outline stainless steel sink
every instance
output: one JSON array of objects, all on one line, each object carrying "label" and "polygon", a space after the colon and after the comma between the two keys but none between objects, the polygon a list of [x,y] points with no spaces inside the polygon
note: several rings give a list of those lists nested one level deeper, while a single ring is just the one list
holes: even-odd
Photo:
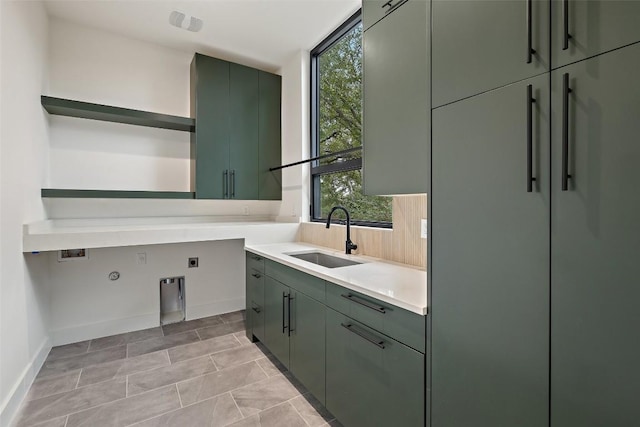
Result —
[{"label": "stainless steel sink", "polygon": [[293,254],[287,254],[287,255],[309,262],[329,268],[336,268],[355,265],[363,263],[333,256],[320,252],[307,252],[309,253]]}]

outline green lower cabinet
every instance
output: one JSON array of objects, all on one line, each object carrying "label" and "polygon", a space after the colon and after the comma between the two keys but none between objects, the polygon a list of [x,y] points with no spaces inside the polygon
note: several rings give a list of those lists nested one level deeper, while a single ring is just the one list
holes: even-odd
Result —
[{"label": "green lower cabinet", "polygon": [[289,367],[289,333],[287,324],[289,311],[289,306],[290,288],[267,276],[264,282],[264,299],[265,303],[264,312],[264,327],[265,333],[263,342],[272,354],[288,369]]},{"label": "green lower cabinet", "polygon": [[325,305],[299,292],[292,291],[291,298],[291,315],[289,351],[290,370],[299,381],[321,402],[325,404],[325,339],[326,309]]},{"label": "green lower cabinet", "polygon": [[369,427],[384,426],[421,427],[425,426],[425,396],[424,355],[365,326],[331,309],[327,309],[326,340],[326,408],[346,427]]}]

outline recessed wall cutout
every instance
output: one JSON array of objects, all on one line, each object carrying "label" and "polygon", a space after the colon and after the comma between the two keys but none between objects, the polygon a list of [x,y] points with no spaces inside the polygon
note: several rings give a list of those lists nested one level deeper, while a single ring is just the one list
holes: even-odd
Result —
[{"label": "recessed wall cutout", "polygon": [[62,250],[58,251],[58,261],[61,262],[73,260],[79,260],[88,259],[89,255],[88,253],[88,249],[68,249],[66,250]]},{"label": "recessed wall cutout", "polygon": [[197,268],[198,266],[198,259],[197,257],[193,257],[188,259],[188,268]]}]

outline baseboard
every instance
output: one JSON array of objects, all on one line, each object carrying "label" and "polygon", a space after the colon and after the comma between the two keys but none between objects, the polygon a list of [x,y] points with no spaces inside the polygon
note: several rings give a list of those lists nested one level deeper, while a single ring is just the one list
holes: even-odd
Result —
[{"label": "baseboard", "polygon": [[235,299],[223,300],[201,305],[187,306],[186,309],[186,320],[191,320],[206,317],[222,314],[245,309],[245,298],[233,298]]},{"label": "baseboard", "polygon": [[24,399],[34,380],[37,374],[40,370],[51,348],[51,342],[48,336],[42,343],[36,353],[25,368],[19,379],[12,388],[9,394],[0,407],[0,426],[8,426],[13,425],[16,416]]},{"label": "baseboard", "polygon": [[159,326],[160,319],[159,312],[146,314],[120,319],[116,319],[90,324],[81,325],[68,328],[53,330],[51,332],[52,341],[54,346],[62,345],[92,339],[113,335],[145,329]]}]

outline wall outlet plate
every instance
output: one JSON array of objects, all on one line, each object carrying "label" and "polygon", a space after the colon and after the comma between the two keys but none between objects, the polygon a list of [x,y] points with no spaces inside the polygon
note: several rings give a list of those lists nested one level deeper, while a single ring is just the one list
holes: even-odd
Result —
[{"label": "wall outlet plate", "polygon": [[426,239],[428,235],[428,226],[427,219],[421,219],[421,238],[422,238]]},{"label": "wall outlet plate", "polygon": [[192,257],[188,259],[188,268],[197,268],[198,266],[198,258],[196,257]]},{"label": "wall outlet plate", "polygon": [[142,265],[146,264],[146,253],[137,253],[136,256],[137,263],[138,265]]}]

